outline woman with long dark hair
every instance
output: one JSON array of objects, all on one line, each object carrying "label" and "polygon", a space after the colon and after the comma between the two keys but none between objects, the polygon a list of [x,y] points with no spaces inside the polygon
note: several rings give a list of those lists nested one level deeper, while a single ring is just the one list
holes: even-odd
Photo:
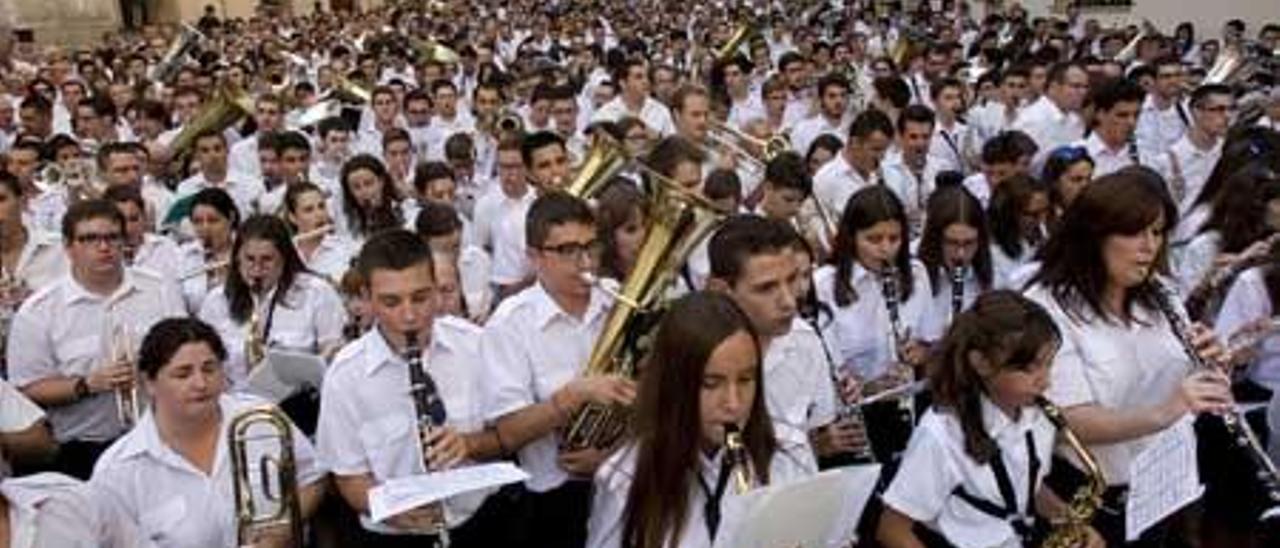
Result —
[{"label": "woman with long dark hair", "polygon": [[191,199],[188,217],[197,238],[180,247],[182,277],[179,281],[188,312],[194,313],[198,311],[205,297],[210,290],[221,285],[225,281],[235,231],[241,220],[239,212],[233,200],[227,192],[216,188],[207,188],[196,193]]},{"label": "woman with long dark hair", "polygon": [[350,238],[358,244],[373,234],[386,229],[403,227],[404,221],[394,183],[384,164],[373,155],[361,154],[350,159],[343,165],[340,177],[341,195],[337,218],[339,228],[343,229]]},{"label": "woman with long dark hair", "polygon": [[1036,253],[1046,236],[1049,211],[1049,191],[1041,182],[1027,175],[1015,175],[1002,181],[996,189],[987,212],[987,217],[991,233],[990,249],[995,276],[995,285],[1000,288],[1013,287],[1019,278],[1019,271],[1034,260]]},{"label": "woman with long dark hair", "polygon": [[1209,279],[1231,265],[1267,256],[1270,245],[1266,240],[1280,229],[1280,176],[1263,162],[1252,162],[1225,179],[1222,191],[1212,205],[1208,219],[1183,251],[1176,266],[1178,280],[1183,294],[1190,294]]},{"label": "woman with long dark hair", "polygon": [[728,500],[742,494],[718,479],[732,463],[724,444],[728,424],[741,432],[752,487],[787,482],[812,473],[794,447],[780,447],[764,404],[762,353],[752,323],[729,297],[713,292],[697,292],[679,299],[665,315],[642,373],[637,397],[634,439],[616,452],[597,470],[587,546],[654,548],[669,546],[710,546],[714,539],[735,527],[734,517],[723,513]]},{"label": "woman with long dark hair", "polygon": [[[1185,317],[1178,300],[1167,298],[1167,232],[1177,220],[1177,209],[1161,180],[1140,170],[1127,169],[1091,182],[1076,200],[1042,250],[1042,265],[1025,294],[1049,311],[1062,334],[1062,346],[1054,360],[1047,397],[1062,407],[1068,423],[1093,453],[1109,486],[1092,523],[1112,547],[1125,545],[1125,498],[1150,494],[1129,492],[1130,465],[1156,434],[1178,436],[1185,442],[1183,457],[1195,459],[1194,433],[1183,425],[1183,419],[1204,412],[1220,412],[1232,406],[1228,380],[1219,370],[1197,370],[1179,339],[1183,335],[1200,360],[1212,364],[1223,355],[1213,333],[1198,323],[1178,334],[1166,311]],[[1083,481],[1084,468],[1074,455],[1062,448],[1050,479],[1057,493],[1073,492]],[[1165,527],[1158,526],[1142,536],[1145,543],[1166,534]]]},{"label": "woman with long dark hair", "polygon": [[[994,288],[994,277],[987,224],[980,202],[960,185],[938,189],[930,196],[927,206],[926,222],[916,255],[925,267],[932,290],[928,311],[925,315],[921,335],[925,341],[939,341],[951,320],[974,302],[979,295]],[[957,277],[963,282],[957,286],[954,282]]]},{"label": "woman with long dark hair", "polygon": [[252,369],[262,364],[249,362],[244,350],[251,333],[266,346],[327,356],[336,351],[342,340],[342,330],[346,317],[342,300],[332,285],[306,269],[293,244],[287,226],[278,217],[258,215],[250,218],[241,226],[232,249],[230,270],[225,285],[210,292],[204,301],[198,316],[217,330],[230,349],[226,364],[228,378],[233,389],[241,387]]},{"label": "woman with long dark hair", "polygon": [[[308,269],[333,281],[339,280],[348,269],[351,259],[358,250],[352,240],[332,229],[333,223],[328,206],[328,200],[323,190],[313,183],[302,182],[289,185],[284,196],[287,219],[294,236],[304,235],[295,242],[300,256]],[[325,233],[326,226],[332,230]]]}]

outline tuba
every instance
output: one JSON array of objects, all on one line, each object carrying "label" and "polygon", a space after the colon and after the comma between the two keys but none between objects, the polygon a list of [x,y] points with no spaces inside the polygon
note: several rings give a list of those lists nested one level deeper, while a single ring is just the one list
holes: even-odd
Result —
[{"label": "tuba", "polygon": [[[638,333],[644,331],[646,316],[658,307],[660,298],[675,278],[681,265],[697,245],[717,227],[725,214],[703,198],[664,178],[654,177],[658,184],[650,208],[653,216],[633,268],[623,283],[616,301],[593,348],[585,370],[586,375],[618,374],[632,376],[640,353],[633,347]],[[591,447],[602,448],[610,447],[624,433],[629,417],[623,407],[587,404],[575,413],[564,435],[563,446],[570,451]]]},{"label": "tuba", "polygon": [[359,104],[367,104],[371,102],[372,98],[372,92],[368,89],[359,85],[346,77],[339,77],[334,81],[333,88],[330,92],[329,97],[340,101],[344,103]]},{"label": "tuba", "polygon": [[1066,423],[1065,417],[1057,406],[1043,397],[1037,397],[1036,403],[1061,434],[1069,447],[1078,458],[1088,477],[1087,483],[1073,494],[1067,506],[1067,512],[1063,522],[1054,526],[1041,544],[1042,548],[1071,548],[1084,545],[1087,538],[1087,528],[1097,510],[1101,507],[1103,494],[1107,488],[1107,483],[1096,460]]},{"label": "tuba", "polygon": [[[303,539],[303,528],[297,484],[296,465],[292,441],[292,425],[281,411],[270,405],[261,405],[241,411],[231,419],[228,431],[228,445],[230,450],[236,518],[237,546],[251,546],[257,533],[283,526],[289,529],[292,546],[300,546]],[[249,445],[266,445],[271,439],[274,452],[265,452],[256,461],[261,493],[255,493],[249,453]],[[259,425],[270,430],[269,434],[252,434],[250,430]],[[259,494],[267,503],[274,503],[274,507],[260,507],[254,494]]]},{"label": "tuba", "polygon": [[244,117],[252,115],[255,111],[255,103],[252,97],[244,91],[230,87],[224,87],[217,91],[215,97],[198,112],[192,120],[188,121],[169,146],[170,159],[177,159],[186,155],[194,145],[197,136],[208,131],[222,131],[231,126]]},{"label": "tuba", "polygon": [[609,181],[629,164],[631,160],[621,145],[611,138],[603,135],[602,132],[596,132],[586,156],[576,174],[565,189],[568,194],[586,200],[592,199],[606,187]]}]

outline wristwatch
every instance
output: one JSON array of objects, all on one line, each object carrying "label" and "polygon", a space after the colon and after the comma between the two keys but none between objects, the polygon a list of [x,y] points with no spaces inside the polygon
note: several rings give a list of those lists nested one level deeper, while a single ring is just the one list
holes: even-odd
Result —
[{"label": "wristwatch", "polygon": [[81,376],[77,378],[74,388],[75,401],[80,401],[86,398],[90,395],[90,391],[86,377]]}]

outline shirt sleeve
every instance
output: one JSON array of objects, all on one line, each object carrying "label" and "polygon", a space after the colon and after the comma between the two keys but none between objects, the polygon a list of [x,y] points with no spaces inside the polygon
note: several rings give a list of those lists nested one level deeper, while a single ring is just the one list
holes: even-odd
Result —
[{"label": "shirt sleeve", "polygon": [[7,433],[18,432],[30,428],[45,416],[41,408],[4,380],[0,380],[0,432]]},{"label": "shirt sleeve", "polygon": [[354,403],[349,398],[355,396],[342,384],[342,375],[326,375],[322,387],[316,437],[316,453],[321,463],[336,475],[354,476],[372,472],[359,436],[360,426]]},{"label": "shirt sleeve", "polygon": [[1250,322],[1269,317],[1271,313],[1270,308],[1270,296],[1262,282],[1261,271],[1254,269],[1243,274],[1233,283],[1224,300],[1214,327],[1217,333],[1228,340],[1231,335]]},{"label": "shirt sleeve", "polygon": [[951,462],[952,456],[945,447],[945,440],[940,437],[945,433],[939,422],[930,421],[915,430],[904,454],[898,471],[883,497],[884,504],[920,523],[935,521],[940,515],[955,486],[960,483],[959,476]]},{"label": "shirt sleeve", "polygon": [[483,368],[483,378],[488,386],[482,395],[483,419],[492,421],[512,412],[535,403],[533,388],[532,368],[528,356],[522,347],[522,335],[513,328],[518,319],[512,315],[492,319],[483,331],[481,349]]},{"label": "shirt sleeve", "polygon": [[1085,364],[1080,345],[1082,341],[1076,340],[1077,333],[1071,329],[1070,321],[1057,314],[1052,314],[1062,333],[1062,342],[1053,362],[1050,373],[1050,386],[1045,394],[1049,399],[1064,408],[1082,404],[1093,403],[1096,399],[1090,387],[1085,370]]},{"label": "shirt sleeve", "polygon": [[60,375],[54,355],[54,348],[48,334],[48,321],[55,320],[53,310],[37,309],[29,299],[18,311],[11,322],[6,354],[9,379],[15,386],[21,388],[36,381]]},{"label": "shirt sleeve", "polygon": [[322,348],[343,341],[342,330],[347,321],[347,313],[341,297],[332,286],[317,279],[315,295],[317,302],[315,306],[316,315],[314,323],[318,345]]}]

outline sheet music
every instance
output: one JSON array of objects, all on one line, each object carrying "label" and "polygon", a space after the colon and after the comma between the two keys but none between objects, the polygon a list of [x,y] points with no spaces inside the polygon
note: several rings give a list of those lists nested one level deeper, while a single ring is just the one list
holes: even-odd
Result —
[{"label": "sheet music", "polygon": [[378,522],[412,509],[459,494],[527,480],[531,476],[510,462],[498,462],[457,468],[426,474],[394,478],[368,491],[370,515],[373,521]]},{"label": "sheet music", "polygon": [[290,396],[304,386],[320,387],[327,364],[322,357],[314,354],[269,348],[263,361],[251,371],[248,378],[246,391],[274,402],[279,403]]},{"label": "sheet music", "polygon": [[1198,475],[1195,439],[1191,416],[1187,415],[1172,426],[1157,434],[1148,446],[1139,453],[1130,465],[1130,490],[1126,508],[1126,539],[1133,542],[1146,530],[1171,514],[1200,497],[1204,490]]},{"label": "sheet music", "polygon": [[880,465],[873,464],[837,468],[821,472],[801,481],[755,489],[742,496],[728,499],[720,532],[713,544],[714,548],[764,548],[801,546],[805,548],[836,547],[849,546],[855,539],[855,529],[864,508],[871,496],[880,472]]}]

